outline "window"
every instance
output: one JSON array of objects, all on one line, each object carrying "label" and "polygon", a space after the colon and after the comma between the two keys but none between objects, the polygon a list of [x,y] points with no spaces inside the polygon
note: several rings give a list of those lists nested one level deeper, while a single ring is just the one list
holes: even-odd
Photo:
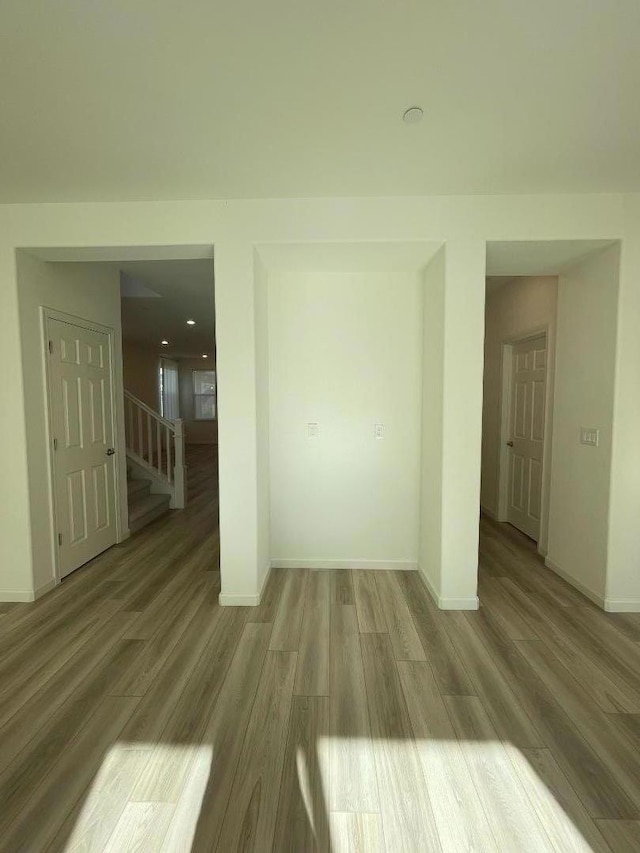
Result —
[{"label": "window", "polygon": [[195,420],[212,420],[216,418],[216,375],[214,370],[193,370],[194,416]]},{"label": "window", "polygon": [[169,420],[174,420],[180,417],[179,406],[179,398],[178,367],[177,363],[161,358],[159,375],[160,387],[161,416]]}]

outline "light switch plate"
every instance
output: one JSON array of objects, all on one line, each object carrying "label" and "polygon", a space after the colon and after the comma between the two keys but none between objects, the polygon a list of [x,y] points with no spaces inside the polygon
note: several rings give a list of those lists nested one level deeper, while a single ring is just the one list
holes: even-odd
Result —
[{"label": "light switch plate", "polygon": [[580,432],[580,443],[584,445],[595,446],[599,446],[599,429],[591,428],[581,427]]},{"label": "light switch plate", "polygon": [[307,423],[307,437],[310,439],[317,439],[319,436],[319,427],[318,423]]},{"label": "light switch plate", "polygon": [[384,424],[374,424],[374,438],[380,440],[385,438],[385,428]]}]

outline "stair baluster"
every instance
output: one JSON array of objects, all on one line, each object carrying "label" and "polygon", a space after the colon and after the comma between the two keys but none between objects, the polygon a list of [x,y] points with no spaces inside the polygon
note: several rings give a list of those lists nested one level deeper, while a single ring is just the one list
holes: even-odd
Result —
[{"label": "stair baluster", "polygon": [[[144,476],[150,475],[153,492],[170,494],[172,508],[184,508],[186,498],[184,456],[184,433],[181,419],[170,420],[162,417],[143,402],[125,390],[125,403],[128,408],[128,416],[129,430],[125,430],[127,456],[130,461],[144,470]],[[153,437],[155,433],[156,441],[155,455]],[[146,430],[143,422],[146,417]]]}]

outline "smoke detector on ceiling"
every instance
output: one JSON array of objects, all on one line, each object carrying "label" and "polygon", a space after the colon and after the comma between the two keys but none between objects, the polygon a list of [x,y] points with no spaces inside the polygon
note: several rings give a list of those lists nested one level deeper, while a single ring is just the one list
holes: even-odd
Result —
[{"label": "smoke detector on ceiling", "polygon": [[404,112],[403,117],[403,121],[410,124],[419,122],[423,117],[423,111],[421,107],[415,106],[409,108]]}]

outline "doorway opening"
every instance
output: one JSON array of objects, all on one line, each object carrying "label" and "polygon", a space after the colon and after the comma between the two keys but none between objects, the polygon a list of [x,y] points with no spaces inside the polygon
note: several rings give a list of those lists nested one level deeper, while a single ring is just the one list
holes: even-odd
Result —
[{"label": "doorway opening", "polygon": [[564,605],[581,597],[564,581],[603,607],[605,591],[608,505],[608,472],[611,462],[617,301],[620,244],[610,241],[488,242],[485,316],[484,385],[481,470],[481,509],[479,559],[479,597],[485,605],[509,594],[539,597]]},{"label": "doorway opening", "polygon": [[[170,524],[174,535],[197,517],[198,531],[191,531],[194,544],[210,541],[207,567],[219,574],[217,406],[213,249],[209,246],[23,249],[16,253],[23,332],[32,344],[23,353],[25,371],[31,378],[32,392],[26,398],[32,517],[41,521],[32,525],[36,597],[94,559],[125,559],[126,540],[133,534],[149,539],[149,554],[154,553],[153,537]],[[118,544],[113,558],[99,556]]]},{"label": "doorway opening", "polygon": [[205,259],[129,261],[120,265],[123,347],[123,370],[125,397],[125,429],[127,445],[127,488],[130,532],[137,532],[170,511],[188,506],[190,487],[200,468],[211,466],[211,476],[217,485],[218,433],[217,426],[215,320],[213,260]]}]

